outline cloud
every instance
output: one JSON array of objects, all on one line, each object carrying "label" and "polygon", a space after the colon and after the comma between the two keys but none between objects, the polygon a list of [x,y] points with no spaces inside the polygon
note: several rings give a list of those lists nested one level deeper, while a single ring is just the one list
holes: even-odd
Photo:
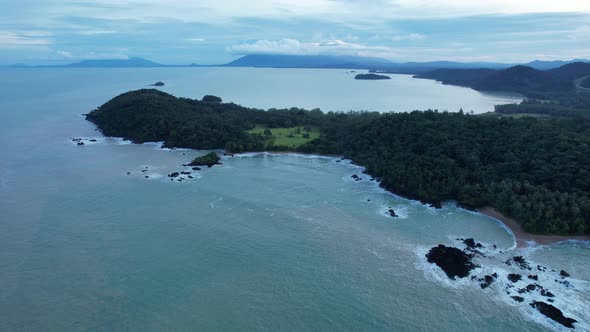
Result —
[{"label": "cloud", "polygon": [[396,55],[395,49],[385,46],[374,46],[347,42],[340,40],[330,40],[319,42],[304,42],[294,39],[283,39],[275,41],[265,40],[260,40],[250,43],[244,43],[231,46],[226,49],[233,54],[239,55],[252,54],[273,54],[296,55],[345,55],[368,56],[375,56],[391,58]]},{"label": "cloud", "polygon": [[393,41],[414,41],[421,40],[427,38],[423,35],[418,33],[410,33],[412,34],[394,36],[390,39]]},{"label": "cloud", "polygon": [[77,32],[82,35],[99,35],[110,34],[114,34],[118,32],[114,30],[81,30]]},{"label": "cloud", "polygon": [[52,42],[47,38],[49,34],[44,34],[36,31],[20,33],[17,33],[5,31],[0,31],[0,48],[5,48],[17,46],[37,46],[48,45]]}]

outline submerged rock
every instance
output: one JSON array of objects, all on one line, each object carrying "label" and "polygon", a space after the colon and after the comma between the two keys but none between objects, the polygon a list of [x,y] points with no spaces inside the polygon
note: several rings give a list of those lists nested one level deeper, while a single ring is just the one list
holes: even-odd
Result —
[{"label": "submerged rock", "polygon": [[564,316],[561,310],[557,308],[552,305],[542,302],[536,301],[529,304],[534,308],[544,315],[561,324],[566,327],[570,328],[575,329],[573,323],[577,323],[577,320],[570,318]]},{"label": "submerged rock", "polygon": [[450,279],[455,279],[455,277],[463,278],[468,276],[470,273],[476,266],[471,260],[469,256],[459,249],[442,245],[439,245],[431,249],[426,255],[428,262],[433,263],[440,267]]}]

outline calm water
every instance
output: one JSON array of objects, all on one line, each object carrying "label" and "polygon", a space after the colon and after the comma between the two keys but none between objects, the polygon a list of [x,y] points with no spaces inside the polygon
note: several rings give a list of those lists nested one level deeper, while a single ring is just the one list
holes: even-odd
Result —
[{"label": "calm water", "polygon": [[[494,220],[447,205],[439,211],[383,192],[369,178],[356,183],[350,177],[362,170],[337,159],[291,155],[249,155],[223,159],[224,165],[192,174],[194,179],[181,182],[171,181],[165,176],[202,151],[163,150],[156,144],[133,145],[116,139],[104,139],[80,116],[119,93],[161,80],[166,82],[165,90],[180,96],[199,97],[209,92],[245,105],[264,108],[296,106],[338,110],[351,109],[398,110],[440,106],[453,110],[463,98],[475,107],[493,104],[497,99],[468,90],[400,76],[388,82],[360,82],[339,70],[204,69],[130,69],[116,70],[4,69],[0,70],[0,141],[4,143],[0,158],[0,331],[206,330],[313,330],[532,331],[560,329],[524,303],[518,304],[506,295],[504,278],[483,292],[474,280],[449,281],[439,269],[425,262],[424,254],[437,243],[457,245],[457,237],[474,237],[485,245],[488,257],[479,259],[478,276],[495,272],[503,276],[516,269],[502,263],[516,253],[537,264],[572,273],[571,288],[553,282],[555,272],[540,273],[540,282],[557,295],[555,305],[580,322],[578,330],[588,329],[590,293],[590,247],[578,243],[520,250],[514,249],[514,238]],[[68,140],[72,137],[96,138],[100,142],[79,147]],[[387,218],[386,208],[393,207],[402,218]],[[527,301],[540,297],[527,294]]]}]

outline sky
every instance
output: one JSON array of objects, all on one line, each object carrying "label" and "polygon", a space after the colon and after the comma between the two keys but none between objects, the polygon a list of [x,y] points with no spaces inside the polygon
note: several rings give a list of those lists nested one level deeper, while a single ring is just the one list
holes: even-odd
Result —
[{"label": "sky", "polygon": [[67,63],[90,59],[123,59],[136,56],[167,64],[222,64],[247,54],[350,55],[380,57],[396,62],[446,60],[470,62],[486,61],[512,63],[522,63],[536,59],[545,60],[590,58],[590,0],[307,0],[201,0],[197,1],[165,0],[0,0],[0,65],[20,63],[31,64],[48,64]]}]

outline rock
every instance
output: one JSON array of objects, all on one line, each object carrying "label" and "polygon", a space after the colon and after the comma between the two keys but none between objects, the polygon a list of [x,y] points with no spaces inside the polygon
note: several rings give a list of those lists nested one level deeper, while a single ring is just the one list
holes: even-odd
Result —
[{"label": "rock", "polygon": [[524,298],[520,296],[512,296],[511,298],[518,302],[523,302],[524,300]]},{"label": "rock", "polygon": [[561,270],[560,273],[561,276],[564,277],[570,277],[570,274],[565,271],[566,270]]},{"label": "rock", "polygon": [[498,274],[497,273],[493,273],[492,276],[493,278],[497,279],[498,278]]},{"label": "rock", "polygon": [[541,290],[541,295],[546,297],[550,297],[551,298],[556,296],[551,292],[544,289]]},{"label": "rock", "polygon": [[394,218],[398,217],[398,216],[392,208],[389,208],[388,211],[389,215]]},{"label": "rock", "polygon": [[82,146],[86,144],[85,143],[81,141],[78,141],[77,144],[78,146]]},{"label": "rock", "polygon": [[536,275],[528,275],[528,278],[532,280],[538,280],[538,276]]},{"label": "rock", "polygon": [[199,167],[192,167],[192,170],[197,171],[203,170]]},{"label": "rock", "polygon": [[128,175],[129,175],[132,173],[130,172],[125,173]]},{"label": "rock", "polygon": [[485,275],[481,283],[480,284],[481,288],[484,289],[490,286],[494,281],[494,277],[489,275]]},{"label": "rock", "polygon": [[192,172],[183,171],[179,173],[183,174],[181,175],[190,175],[191,173]]},{"label": "rock", "polygon": [[575,329],[573,323],[577,323],[577,320],[570,318],[564,316],[562,311],[552,305],[542,302],[536,301],[529,304],[534,308],[544,315],[561,324],[566,327]]},{"label": "rock", "polygon": [[529,286],[528,284],[526,288],[528,292],[533,291],[537,288],[536,287],[534,284],[529,284]]},{"label": "rock", "polygon": [[437,247],[433,247],[426,255],[428,262],[433,263],[440,267],[450,279],[455,279],[455,277],[463,278],[468,276],[472,270],[477,266],[471,262],[471,258],[461,250],[453,247],[449,247],[442,245],[438,245]]},{"label": "rock", "polygon": [[472,248],[481,248],[483,247],[481,243],[476,243],[474,239],[472,238],[467,238],[469,239],[465,239],[463,242],[467,247]]},{"label": "rock", "polygon": [[145,178],[149,178],[149,176],[145,176]]},{"label": "rock", "polygon": [[149,171],[145,169],[140,172],[144,173]]},{"label": "rock", "polygon": [[98,141],[95,139],[89,139],[91,140],[89,141],[94,143]]},{"label": "rock", "polygon": [[188,175],[189,180],[190,179],[191,179],[195,178],[191,175]]},{"label": "rock", "polygon": [[170,174],[169,173],[168,177],[173,178],[179,177],[180,175],[180,173],[176,172],[174,172]]},{"label": "rock", "polygon": [[522,256],[515,256],[511,258],[521,269],[525,270],[531,270],[531,269],[528,263]]},{"label": "rock", "polygon": [[522,276],[521,275],[512,273],[507,276],[508,280],[509,280],[514,283],[515,283],[521,280]]},{"label": "rock", "polygon": [[362,179],[356,174],[354,174],[350,177],[352,178],[356,181],[361,181]]},{"label": "rock", "polygon": [[154,86],[158,87],[163,86],[166,84],[160,81],[157,82],[153,84],[148,85],[150,86]]}]

